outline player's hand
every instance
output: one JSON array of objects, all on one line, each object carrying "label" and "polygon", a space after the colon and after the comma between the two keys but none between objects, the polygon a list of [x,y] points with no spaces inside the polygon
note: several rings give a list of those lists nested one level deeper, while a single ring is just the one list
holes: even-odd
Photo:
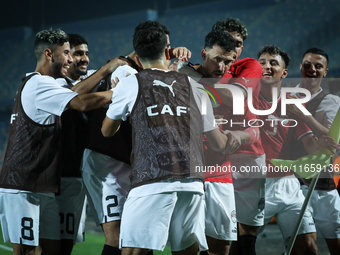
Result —
[{"label": "player's hand", "polygon": [[169,66],[169,70],[172,71],[178,71],[178,60],[176,60]]},{"label": "player's hand", "polygon": [[228,141],[225,148],[222,152],[223,154],[232,153],[238,150],[238,149],[241,145],[241,137],[239,132],[235,131],[232,131],[226,130],[222,132],[228,137]]},{"label": "player's hand", "polygon": [[[119,82],[119,78],[117,77],[114,78],[116,79],[111,79],[111,89],[115,88]],[[127,77],[131,75],[130,73],[127,73],[126,76]]]},{"label": "player's hand", "polygon": [[334,155],[335,151],[340,149],[338,142],[337,144],[334,139],[330,137],[323,135],[319,137],[313,136],[312,138],[315,143],[316,143],[319,148],[327,149],[333,153]]},{"label": "player's hand", "polygon": [[109,61],[105,66],[107,69],[107,73],[111,73],[116,70],[119,66],[124,65],[128,64],[126,63],[128,62],[118,57],[116,57],[116,58]]},{"label": "player's hand", "polygon": [[170,55],[170,59],[178,58],[180,62],[187,62],[191,57],[191,51],[185,47],[178,47],[176,48],[171,48],[169,51]]},{"label": "player's hand", "polygon": [[114,80],[113,78],[111,81],[112,85],[111,83],[111,89],[115,88],[119,82],[118,76],[117,78],[116,76]]}]

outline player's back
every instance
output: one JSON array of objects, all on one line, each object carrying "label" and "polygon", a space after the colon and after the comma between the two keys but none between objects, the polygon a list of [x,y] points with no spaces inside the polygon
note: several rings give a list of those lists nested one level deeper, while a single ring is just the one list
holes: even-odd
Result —
[{"label": "player's back", "polygon": [[[130,119],[133,127],[133,162],[132,187],[137,186],[170,178],[179,178],[190,177],[194,172],[194,165],[203,165],[202,142],[201,136],[203,131],[201,113],[194,99],[191,86],[187,76],[176,72],[168,72],[161,70],[152,70],[148,69],[136,74],[139,88],[137,98],[132,110]],[[195,172],[194,176],[203,179],[204,175]]]}]

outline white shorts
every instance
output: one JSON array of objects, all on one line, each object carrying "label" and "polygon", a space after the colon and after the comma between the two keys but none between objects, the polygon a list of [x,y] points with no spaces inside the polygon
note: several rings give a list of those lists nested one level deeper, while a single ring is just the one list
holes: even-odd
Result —
[{"label": "white shorts", "polygon": [[203,195],[192,192],[169,192],[139,197],[128,197],[124,207],[121,224],[120,243],[120,248],[125,247],[142,248],[163,251],[169,238],[172,251],[180,251],[186,249],[198,241],[200,250],[207,250],[207,245],[204,230],[204,208]]},{"label": "white shorts", "polygon": [[119,176],[122,180],[122,185],[130,185],[130,181],[129,176],[131,172],[131,166],[123,162],[101,153],[87,149],[85,149],[83,154],[83,158],[82,171],[93,175],[106,176],[111,172],[115,174],[115,176]]},{"label": "white shorts", "polygon": [[234,193],[233,183],[225,183],[211,182],[205,181],[205,193],[204,197],[205,203],[205,228],[206,228],[205,232],[207,236],[214,238],[218,240],[237,240],[237,224]]},{"label": "white shorts", "polygon": [[9,242],[17,244],[22,244],[32,246],[38,246],[40,238],[52,240],[60,240],[60,227],[58,206],[54,197],[49,196],[38,193],[28,193],[24,192],[16,193],[4,193],[0,192],[0,215],[3,234],[4,242]]},{"label": "white shorts", "polygon": [[[120,161],[118,161],[108,156],[98,153],[94,151],[90,151],[86,156],[84,152],[83,168],[88,169],[83,171],[83,179],[87,192],[89,205],[91,209],[95,211],[96,215],[94,219],[97,225],[121,219],[121,215],[123,208],[130,186],[129,176],[131,171],[131,166]],[[92,168],[93,170],[87,170]]]},{"label": "white shorts", "polygon": [[[265,217],[265,224],[268,224],[272,217],[275,217],[278,226],[284,239],[286,246],[290,237],[297,223],[303,203],[305,198],[302,193],[298,179],[293,175],[290,176],[275,178],[267,178],[266,187],[266,194]],[[307,208],[298,234],[312,233],[316,231],[314,222],[309,208]],[[259,230],[262,231],[264,227]]]},{"label": "white shorts", "polygon": [[71,239],[78,242],[84,242],[85,223],[86,211],[84,211],[84,206],[86,201],[85,188],[83,182],[81,178],[61,178],[60,195],[55,196],[59,207],[60,223],[61,239]]},{"label": "white shorts", "polygon": [[[332,190],[314,190],[311,197],[309,205],[311,206],[311,210],[316,226],[317,233],[318,237],[322,238],[331,239],[335,239],[340,238],[340,198],[338,193],[336,189]],[[308,188],[306,185],[302,185],[301,188],[305,196],[308,192]]]},{"label": "white shorts", "polygon": [[235,197],[236,210],[237,216],[237,221],[243,224],[251,226],[262,226],[264,222],[265,192],[266,172],[262,170],[266,163],[265,158],[265,154],[259,155],[246,154],[242,153],[243,154],[233,154],[229,156],[230,158],[231,165],[236,167],[238,171],[232,173]]}]

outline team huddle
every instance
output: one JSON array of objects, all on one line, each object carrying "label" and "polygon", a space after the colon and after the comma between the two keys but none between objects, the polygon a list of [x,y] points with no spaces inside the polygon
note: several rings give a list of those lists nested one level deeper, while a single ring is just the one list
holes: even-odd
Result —
[{"label": "team huddle", "polygon": [[[201,64],[193,64],[189,62],[192,53],[185,47],[170,48],[170,31],[157,21],[142,21],[135,29],[133,40],[134,53],[115,58],[97,70],[87,70],[90,61],[88,41],[80,34],[67,34],[61,30],[44,30],[37,33],[34,48],[37,63],[35,71],[26,75],[17,92],[10,121],[8,141],[3,165],[0,175],[0,219],[5,242],[12,242],[14,254],[46,254],[50,255],[71,254],[75,242],[84,242],[86,202],[95,214],[95,222],[102,227],[105,235],[105,243],[101,254],[153,254],[153,250],[162,250],[169,245],[173,254],[255,254],[256,237],[274,217],[279,227],[286,247],[299,220],[299,216],[310,182],[289,171],[275,171],[270,159],[294,159],[312,153],[321,148],[334,152],[340,149],[338,142],[326,135],[340,106],[340,98],[325,92],[321,86],[322,78],[327,76],[328,55],[319,48],[310,48],[302,55],[300,84],[296,84],[295,93],[281,92],[282,79],[288,76],[289,55],[276,45],[266,45],[258,52],[257,59],[240,57],[248,32],[244,24],[232,17],[215,23],[205,38]],[[333,172],[326,168],[321,174],[311,198],[293,247],[292,254],[318,254],[317,236],[325,239],[331,255],[339,254],[340,248],[340,199],[333,178]],[[297,104],[286,104],[286,114],[282,114],[280,101],[288,99],[298,101],[310,95],[310,100],[302,106]],[[244,100],[239,109],[241,113],[235,114],[238,99]],[[258,171],[242,171],[254,168]],[[212,95],[218,95],[217,101]]]}]

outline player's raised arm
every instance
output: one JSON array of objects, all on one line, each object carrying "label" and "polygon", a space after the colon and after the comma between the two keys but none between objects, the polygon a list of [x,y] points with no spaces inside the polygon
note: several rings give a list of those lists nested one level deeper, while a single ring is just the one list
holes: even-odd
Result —
[{"label": "player's raised arm", "polygon": [[96,85],[109,74],[116,70],[119,66],[127,64],[127,62],[117,57],[117,58],[113,59],[99,69],[93,74],[87,78],[73,86],[71,89],[79,94],[82,94],[91,92]]},{"label": "player's raised arm", "polygon": [[80,95],[79,95],[75,97],[68,103],[67,108],[73,109],[81,111],[87,111],[101,107],[109,103],[110,103],[112,96],[112,91],[106,91],[104,92],[99,92]]}]

